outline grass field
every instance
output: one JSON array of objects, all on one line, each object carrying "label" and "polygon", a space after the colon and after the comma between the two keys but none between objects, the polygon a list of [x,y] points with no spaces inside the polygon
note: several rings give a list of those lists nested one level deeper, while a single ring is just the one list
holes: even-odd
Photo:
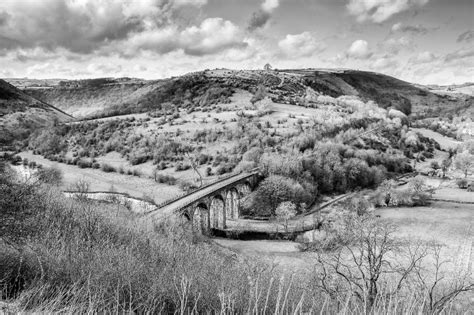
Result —
[{"label": "grass field", "polygon": [[160,203],[166,200],[182,193],[182,191],[178,186],[156,183],[153,179],[145,177],[140,177],[115,173],[105,173],[98,169],[86,168],[83,169],[73,165],[69,165],[62,163],[53,162],[38,155],[35,155],[30,152],[23,152],[19,154],[22,158],[26,158],[30,161],[34,161],[46,167],[54,166],[61,170],[63,174],[63,182],[60,187],[64,190],[68,190],[79,180],[85,180],[90,184],[89,191],[108,191],[113,187],[115,191],[129,194],[134,197],[141,198],[145,195],[152,197],[155,203]]},{"label": "grass field", "polygon": [[[379,208],[375,211],[384,221],[398,225],[397,236],[411,241],[434,242],[445,245],[442,254],[443,260],[449,260],[451,267],[457,271],[473,273],[474,253],[474,204],[461,204],[446,202],[433,202],[430,206],[422,207]],[[237,252],[245,255],[261,257],[272,262],[289,271],[300,268],[311,269],[316,262],[314,253],[300,252],[296,242],[259,240],[248,241],[221,239],[215,239],[218,244],[228,247]]]}]

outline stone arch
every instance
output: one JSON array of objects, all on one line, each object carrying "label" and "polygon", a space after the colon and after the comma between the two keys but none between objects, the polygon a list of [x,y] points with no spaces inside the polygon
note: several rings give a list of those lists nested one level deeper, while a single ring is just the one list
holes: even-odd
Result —
[{"label": "stone arch", "polygon": [[210,226],[209,225],[209,210],[206,204],[202,203],[200,203],[195,207],[193,215],[193,231],[197,232],[199,234],[208,234]]},{"label": "stone arch", "polygon": [[239,215],[240,200],[238,191],[234,186],[227,191],[226,198],[226,219],[238,219]]},{"label": "stone arch", "polygon": [[247,181],[245,181],[245,182],[238,185],[237,188],[239,195],[240,198],[242,198],[250,194],[251,190],[251,186],[249,182]]},{"label": "stone arch", "polygon": [[225,198],[221,196],[223,195],[218,194],[211,198],[210,205],[209,213],[210,223],[210,228],[213,229],[224,229],[226,225],[226,202]]}]

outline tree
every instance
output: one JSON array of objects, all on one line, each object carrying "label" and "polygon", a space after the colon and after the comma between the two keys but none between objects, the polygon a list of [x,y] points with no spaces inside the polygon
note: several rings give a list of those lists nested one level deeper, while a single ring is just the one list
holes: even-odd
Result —
[{"label": "tree", "polygon": [[311,203],[312,196],[307,192],[305,190],[302,185],[295,180],[278,175],[271,175],[263,181],[260,184],[252,195],[252,209],[262,215],[268,215],[275,216],[277,207],[283,202],[290,201],[296,204],[307,203],[307,204]]},{"label": "tree", "polygon": [[441,167],[438,162],[439,161],[433,161],[430,163],[430,167],[435,171],[436,171],[441,168]]},{"label": "tree", "polygon": [[24,242],[27,237],[38,232],[34,227],[38,214],[43,210],[41,197],[38,191],[39,186],[37,182],[29,180],[23,182],[17,179],[15,175],[9,169],[7,165],[0,160],[0,239],[7,244],[15,246]]},{"label": "tree", "polygon": [[267,71],[271,71],[272,70],[272,66],[268,63],[266,65],[265,63],[264,70]]},{"label": "tree", "polygon": [[417,267],[419,262],[426,256],[426,251],[420,246],[411,247],[407,248],[407,254],[402,264],[398,264],[390,258],[400,254],[406,247],[394,237],[395,226],[380,223],[371,216],[366,216],[359,218],[354,218],[351,225],[346,226],[348,237],[351,242],[343,245],[326,254],[318,253],[317,260],[319,267],[319,281],[318,286],[331,296],[337,298],[354,294],[361,302],[366,303],[369,311],[379,296],[379,291],[382,284],[386,284],[384,275],[397,275],[395,283],[389,292],[385,290],[384,294],[395,294],[402,288],[408,277]]},{"label": "tree", "polygon": [[288,220],[296,215],[296,206],[293,202],[289,201],[285,202],[283,202],[279,204],[279,205],[275,211],[276,216],[278,220],[282,220],[284,223],[285,231],[288,231]]},{"label": "tree", "polygon": [[446,176],[446,173],[451,165],[452,164],[452,160],[449,158],[447,158],[442,161],[441,167],[443,174],[443,178],[447,177]]},{"label": "tree", "polygon": [[472,170],[474,166],[474,155],[470,154],[468,150],[466,150],[462,152],[457,154],[455,158],[455,167],[460,170],[464,173],[465,179],[467,176],[469,171],[473,171]]}]

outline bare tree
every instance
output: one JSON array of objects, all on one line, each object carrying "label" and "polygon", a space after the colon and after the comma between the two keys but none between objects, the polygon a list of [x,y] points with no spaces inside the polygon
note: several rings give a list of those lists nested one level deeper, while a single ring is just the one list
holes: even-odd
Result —
[{"label": "bare tree", "polygon": [[443,272],[443,266],[447,264],[449,260],[443,260],[441,254],[443,246],[439,244],[433,244],[430,249],[433,259],[432,266],[426,270],[426,268],[418,268],[414,270],[418,284],[421,289],[420,291],[425,292],[428,303],[427,306],[429,313],[434,314],[438,314],[444,311],[449,304],[463,292],[474,291],[474,282],[471,275],[469,275],[469,271],[464,274],[455,275],[448,278],[446,272]]},{"label": "bare tree", "polygon": [[329,253],[319,252],[317,258],[319,270],[319,287],[333,298],[349,295],[354,295],[362,302],[366,303],[366,307],[370,310],[380,295],[380,288],[382,284],[386,285],[386,276],[396,277],[395,285],[388,293],[385,289],[383,294],[395,294],[402,288],[408,277],[419,265],[426,253],[421,246],[417,246],[405,252],[406,256],[402,263],[395,263],[393,257],[401,252],[405,244],[397,240],[393,235],[396,230],[395,226],[378,222],[373,217],[364,217],[355,219],[354,225],[348,227],[352,242],[342,246]]}]

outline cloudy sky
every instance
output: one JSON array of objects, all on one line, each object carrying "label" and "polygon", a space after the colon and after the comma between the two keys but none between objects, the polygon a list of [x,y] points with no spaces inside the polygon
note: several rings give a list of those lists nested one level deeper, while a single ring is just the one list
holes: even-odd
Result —
[{"label": "cloudy sky", "polygon": [[472,0],[127,0],[0,0],[0,77],[61,78],[115,77],[126,76],[151,79],[167,77],[208,68],[261,69],[267,62],[276,68],[350,68],[381,72],[412,82],[427,84],[448,84],[474,81],[474,5]]}]

